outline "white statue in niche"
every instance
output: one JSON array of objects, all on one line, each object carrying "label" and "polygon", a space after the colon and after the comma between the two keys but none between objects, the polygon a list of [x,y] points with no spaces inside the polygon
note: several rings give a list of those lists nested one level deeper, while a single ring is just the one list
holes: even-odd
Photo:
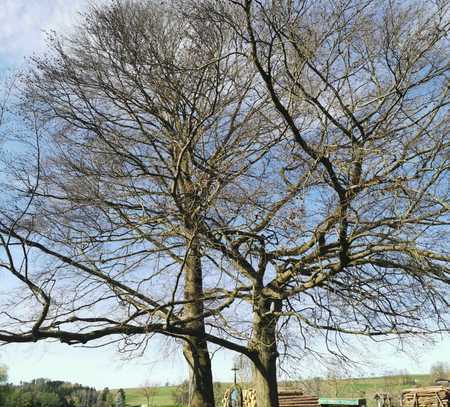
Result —
[{"label": "white statue in niche", "polygon": [[231,390],[229,395],[227,407],[243,407],[243,401],[242,390],[239,385],[234,385]]}]

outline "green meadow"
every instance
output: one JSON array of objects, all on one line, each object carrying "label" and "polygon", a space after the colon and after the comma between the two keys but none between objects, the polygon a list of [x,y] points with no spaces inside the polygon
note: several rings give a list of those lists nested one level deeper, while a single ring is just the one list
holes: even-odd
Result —
[{"label": "green meadow", "polygon": [[[151,403],[149,407],[178,407],[174,402],[172,395],[175,390],[176,390],[176,386],[166,386],[162,387],[155,387],[155,394],[151,399]],[[141,407],[142,405],[146,406],[146,398],[144,392],[142,388],[128,388],[123,390],[125,390],[126,398],[126,402],[127,406],[137,406]]]}]

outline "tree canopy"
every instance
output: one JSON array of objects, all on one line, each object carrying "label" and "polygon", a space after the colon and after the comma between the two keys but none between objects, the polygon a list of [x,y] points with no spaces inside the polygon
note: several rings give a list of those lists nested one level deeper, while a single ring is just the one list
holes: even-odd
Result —
[{"label": "tree canopy", "polygon": [[0,335],[1,342],[27,342],[51,338],[71,344],[95,341],[120,341],[124,350],[144,350],[154,333],[183,339],[185,356],[194,373],[194,406],[212,406],[214,402],[208,342],[245,354],[254,364],[259,407],[277,406],[276,368],[280,353],[294,358],[324,347],[336,355],[349,334],[388,338],[448,331],[448,170],[448,2],[441,1],[428,5],[378,0],[334,2],[324,1],[176,1],[163,4],[147,1],[116,1],[91,8],[75,35],[51,38],[48,55],[34,58],[20,81],[20,102],[17,107],[28,129],[21,141],[28,144],[27,154],[8,163],[8,201],[0,210],[1,265],[20,285],[19,295],[4,298]]}]

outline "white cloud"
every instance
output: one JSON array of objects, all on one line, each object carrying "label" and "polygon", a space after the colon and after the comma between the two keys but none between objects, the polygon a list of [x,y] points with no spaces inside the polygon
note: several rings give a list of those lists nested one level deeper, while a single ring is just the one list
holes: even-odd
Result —
[{"label": "white cloud", "polygon": [[79,18],[79,12],[85,10],[88,4],[88,0],[0,0],[0,65],[16,65],[21,63],[24,57],[30,56],[34,53],[42,53],[45,49],[45,32],[51,30],[55,30],[59,33],[67,33],[74,25]]}]

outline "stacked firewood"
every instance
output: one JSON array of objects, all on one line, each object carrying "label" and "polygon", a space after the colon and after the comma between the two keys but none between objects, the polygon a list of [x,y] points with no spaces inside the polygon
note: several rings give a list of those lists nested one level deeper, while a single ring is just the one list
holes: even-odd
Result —
[{"label": "stacked firewood", "polygon": [[318,398],[313,396],[303,394],[303,392],[298,390],[288,389],[285,390],[281,388],[278,394],[279,398],[279,407],[318,407],[319,403]]},{"label": "stacked firewood", "polygon": [[449,401],[449,397],[450,389],[442,386],[433,386],[429,387],[426,387],[404,390],[402,394],[402,407],[450,407]]}]

